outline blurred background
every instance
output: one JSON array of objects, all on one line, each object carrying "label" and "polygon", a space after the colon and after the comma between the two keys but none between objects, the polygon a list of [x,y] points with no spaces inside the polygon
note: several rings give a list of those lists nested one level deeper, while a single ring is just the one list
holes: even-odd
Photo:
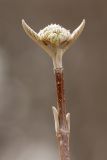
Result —
[{"label": "blurred background", "polygon": [[27,0],[0,0],[0,160],[58,160],[59,158],[54,128],[54,121],[51,106],[56,104],[56,97],[55,82],[52,63],[48,55],[29,38],[27,37],[22,28],[21,23],[21,19],[24,18],[29,25],[37,32],[48,24],[54,23],[59,24],[70,30],[72,32],[81,22],[84,17],[86,20],[86,26],[78,41],[68,50],[63,59],[65,82],[65,90],[68,110],[71,114],[71,129],[70,140],[72,160],[107,160],[107,52],[107,22],[106,18],[107,12],[107,5],[106,1],[94,0]]}]

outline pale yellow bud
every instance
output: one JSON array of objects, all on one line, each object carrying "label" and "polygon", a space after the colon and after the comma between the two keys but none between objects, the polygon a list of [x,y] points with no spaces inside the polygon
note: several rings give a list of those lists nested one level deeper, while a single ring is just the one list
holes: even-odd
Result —
[{"label": "pale yellow bud", "polygon": [[43,29],[38,32],[40,33],[37,33],[26,24],[24,20],[22,20],[22,24],[23,28],[28,36],[32,39],[46,51],[52,59],[53,61],[54,68],[61,68],[62,66],[62,57],[64,53],[79,36],[82,32],[84,28],[85,24],[85,20],[83,20],[79,27],[76,29],[71,33],[70,32],[70,31],[64,28],[59,25],[53,24],[47,26]]}]

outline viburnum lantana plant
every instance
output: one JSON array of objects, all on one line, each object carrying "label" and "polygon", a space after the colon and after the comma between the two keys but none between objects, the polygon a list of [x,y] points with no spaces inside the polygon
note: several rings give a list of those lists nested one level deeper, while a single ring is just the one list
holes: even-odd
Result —
[{"label": "viburnum lantana plant", "polygon": [[71,33],[70,32],[70,31],[64,28],[59,25],[53,24],[47,26],[43,29],[38,32],[40,33],[37,33],[32,29],[28,26],[24,20],[22,20],[22,24],[23,28],[28,36],[35,42],[44,49],[46,53],[50,56],[53,62],[54,71],[56,80],[57,101],[57,109],[56,107],[52,107],[53,109],[54,118],[55,122],[55,126],[56,136],[58,140],[59,149],[60,153],[60,160],[70,160],[69,142],[70,130],[70,113],[67,113],[66,108],[64,90],[64,78],[63,73],[62,58],[67,49],[75,42],[82,32],[84,28],[85,24],[85,20],[83,20],[81,24]]}]

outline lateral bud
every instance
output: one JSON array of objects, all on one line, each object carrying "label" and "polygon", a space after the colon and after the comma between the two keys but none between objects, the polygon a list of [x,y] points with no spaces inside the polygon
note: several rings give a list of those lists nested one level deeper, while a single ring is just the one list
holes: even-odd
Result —
[{"label": "lateral bud", "polygon": [[67,113],[66,116],[67,123],[68,129],[69,134],[70,132],[70,113]]},{"label": "lateral bud", "polygon": [[58,112],[57,109],[53,106],[52,108],[54,117],[55,125],[55,129],[56,133],[58,133],[59,127]]}]

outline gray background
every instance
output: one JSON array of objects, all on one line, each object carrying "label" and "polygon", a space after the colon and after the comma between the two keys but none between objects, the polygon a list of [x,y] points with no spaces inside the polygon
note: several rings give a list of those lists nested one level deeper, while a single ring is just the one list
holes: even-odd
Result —
[{"label": "gray background", "polygon": [[24,32],[21,25],[21,19],[24,18],[29,25],[38,32],[42,28],[51,23],[57,23],[72,31],[80,24],[84,17],[86,20],[86,26],[84,31],[80,38],[67,52],[64,56],[63,61],[65,81],[65,87],[68,110],[71,114],[71,132],[70,139],[72,160],[107,160],[107,52],[106,54],[107,48],[107,2],[104,0],[53,0],[0,0],[0,160],[52,160],[59,159],[58,155],[57,146],[54,128],[54,124],[51,106],[56,105],[55,90],[55,85],[52,62],[51,61],[47,54],[28,38]]}]

